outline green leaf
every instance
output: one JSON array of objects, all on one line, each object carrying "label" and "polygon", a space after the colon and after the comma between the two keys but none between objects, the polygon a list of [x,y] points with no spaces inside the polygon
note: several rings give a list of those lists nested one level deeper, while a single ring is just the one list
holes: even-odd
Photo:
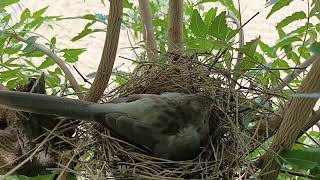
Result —
[{"label": "green leaf", "polygon": [[11,15],[9,14],[5,16],[1,19],[1,23],[6,24],[8,24],[11,19]]},{"label": "green leaf", "polygon": [[220,3],[226,7],[227,7],[228,11],[229,9],[238,19],[240,16],[240,15],[238,11],[235,7],[233,1],[234,0],[219,0]]},{"label": "green leaf", "polygon": [[77,36],[74,37],[70,40],[74,42],[88,35],[89,34],[90,34],[94,31],[91,29],[84,29],[84,30],[80,32]]},{"label": "green leaf", "polygon": [[39,70],[47,68],[55,64],[55,62],[50,58],[46,58],[46,60],[42,62],[40,66],[37,67],[37,70]]},{"label": "green leaf", "polygon": [[254,39],[246,43],[243,47],[239,49],[239,52],[241,52],[245,54],[247,56],[251,56],[251,57],[255,54],[258,43],[259,45],[260,40],[261,39],[258,38]]},{"label": "green leaf", "polygon": [[228,28],[226,21],[226,12],[222,12],[216,17],[212,23],[209,28],[208,34],[209,34],[221,40],[225,40],[227,36],[228,32],[229,30],[230,32],[230,28]]},{"label": "green leaf", "polygon": [[217,12],[217,8],[211,8],[205,15],[205,17],[204,22],[207,27],[210,26],[211,22],[213,21],[215,17]]},{"label": "green leaf", "polygon": [[2,71],[0,74],[0,80],[11,78],[16,77],[18,73],[20,70],[20,68],[16,68],[18,69],[15,69],[7,71]]},{"label": "green leaf", "polygon": [[163,19],[154,19],[152,23],[153,23],[153,26],[167,26],[168,22],[167,20]]},{"label": "green leaf", "polygon": [[293,0],[280,0],[276,2],[273,6],[271,10],[267,16],[266,18],[268,19],[268,18],[276,12],[283,8],[284,7],[289,5]]},{"label": "green leaf", "polygon": [[123,8],[125,8],[132,9],[133,5],[133,3],[131,3],[127,0],[124,0],[123,3]]},{"label": "green leaf", "polygon": [[83,18],[84,19],[91,20],[95,21],[96,19],[96,17],[92,14],[86,14],[88,15],[84,15]]},{"label": "green leaf", "polygon": [[10,55],[15,54],[20,51],[20,49],[24,46],[21,44],[16,44],[10,47],[8,47],[5,49],[5,53],[10,54]]},{"label": "green leaf", "polygon": [[192,33],[197,36],[202,37],[206,35],[206,32],[207,28],[204,23],[198,11],[198,10],[195,9],[193,12],[192,16],[191,17],[190,28]]},{"label": "green leaf", "polygon": [[320,166],[320,149],[318,148],[309,148],[305,149],[298,149],[287,151],[283,151],[285,152],[281,153],[281,157],[284,158],[285,161],[294,166],[298,168],[298,169],[309,170]]},{"label": "green leaf", "polygon": [[282,28],[286,26],[295,21],[299,20],[304,19],[306,18],[306,14],[302,11],[299,11],[292,14],[292,15],[285,18],[279,22],[276,26],[276,28]]},{"label": "green leaf", "polygon": [[32,36],[28,38],[26,42],[28,45],[24,48],[23,52],[27,53],[32,51],[33,49],[33,47],[35,43],[38,38],[38,36]]},{"label": "green leaf", "polygon": [[17,3],[21,0],[0,0],[0,9],[4,9],[5,7],[15,3]]},{"label": "green leaf", "polygon": [[36,19],[36,18],[40,18],[45,12],[48,8],[50,6],[47,6],[43,8],[35,12],[34,12],[32,17]]},{"label": "green leaf", "polygon": [[37,50],[35,51],[28,52],[24,54],[26,57],[40,57],[44,56],[44,53],[40,51]]},{"label": "green leaf", "polygon": [[320,55],[320,43],[319,42],[316,42],[312,43],[310,47],[310,51],[316,54]]},{"label": "green leaf", "polygon": [[64,52],[63,58],[64,56],[65,60],[66,61],[70,63],[73,63],[79,60],[78,59],[78,58],[80,54],[86,51],[86,49],[85,48],[82,48],[78,49],[64,49],[60,52]]},{"label": "green leaf", "polygon": [[277,41],[273,48],[276,49],[281,48],[287,45],[292,45],[293,42],[302,41],[298,36],[298,34],[291,34],[287,35]]},{"label": "green leaf", "polygon": [[262,51],[268,56],[272,58],[276,58],[277,56],[273,48],[268,45],[260,40],[259,43],[259,45]]},{"label": "green leaf", "polygon": [[50,41],[51,44],[55,45],[56,43],[56,37],[52,37]]},{"label": "green leaf", "polygon": [[31,17],[31,13],[29,9],[27,7],[22,13],[20,17],[20,23],[22,23],[27,19]]}]

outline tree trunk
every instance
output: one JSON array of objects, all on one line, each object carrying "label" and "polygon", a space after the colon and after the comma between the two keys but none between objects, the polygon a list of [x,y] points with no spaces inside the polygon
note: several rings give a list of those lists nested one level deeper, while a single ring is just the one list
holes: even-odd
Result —
[{"label": "tree trunk", "polygon": [[96,102],[100,99],[108,85],[109,81],[112,71],[115,60],[118,45],[120,30],[122,19],[123,8],[123,4],[122,0],[110,0],[110,9],[107,30],[103,52],[96,76],[94,80],[93,84],[89,90],[85,99],[87,101]]},{"label": "tree trunk", "polygon": [[[263,158],[262,165],[261,179],[276,179],[282,166],[277,162],[276,156],[284,150],[287,149],[291,149],[292,145],[293,145],[302,129],[306,125],[306,120],[310,115],[318,99],[316,98],[294,97],[288,109],[285,114],[285,116],[281,123],[279,128],[274,137],[273,142],[270,148]],[[313,55],[316,59],[314,63],[306,77],[302,82],[297,92],[300,93],[320,93],[320,75],[319,71],[320,67],[320,55]]]},{"label": "tree trunk", "polygon": [[168,52],[171,53],[178,54],[182,54],[183,50],[183,44],[182,46],[183,36],[183,0],[170,0],[169,3],[169,21],[168,40]]}]

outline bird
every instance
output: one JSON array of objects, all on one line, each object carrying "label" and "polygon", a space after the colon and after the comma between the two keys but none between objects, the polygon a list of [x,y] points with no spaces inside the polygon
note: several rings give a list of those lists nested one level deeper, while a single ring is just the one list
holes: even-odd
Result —
[{"label": "bird", "polygon": [[75,99],[39,94],[0,90],[0,105],[10,109],[38,114],[59,116],[91,122],[97,122],[124,138],[133,143],[144,147],[150,150],[153,156],[166,159],[177,161],[189,160],[197,157],[201,151],[201,147],[208,137],[209,131],[209,119],[215,103],[215,98],[211,96],[195,94],[165,93],[159,95],[153,94],[135,94],[120,98],[110,103],[99,104]]}]

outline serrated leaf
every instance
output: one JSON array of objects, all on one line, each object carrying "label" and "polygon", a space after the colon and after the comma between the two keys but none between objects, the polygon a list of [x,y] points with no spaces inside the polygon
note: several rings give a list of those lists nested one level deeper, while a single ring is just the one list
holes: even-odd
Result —
[{"label": "serrated leaf", "polygon": [[268,18],[276,12],[283,8],[284,7],[289,5],[293,0],[280,0],[276,2],[273,6],[271,10],[267,16],[266,18],[268,19]]},{"label": "serrated leaf", "polygon": [[50,58],[46,58],[46,60],[41,63],[42,64],[38,66],[37,69],[37,70],[41,70],[49,67],[55,64],[55,62]]},{"label": "serrated leaf", "polygon": [[193,12],[192,16],[191,17],[190,28],[192,33],[197,36],[202,37],[206,35],[206,32],[207,28],[204,23],[198,11],[198,10],[195,9]]},{"label": "serrated leaf", "polygon": [[312,45],[310,47],[310,51],[318,55],[320,55],[320,42],[316,42],[312,43]]},{"label": "serrated leaf", "polygon": [[239,49],[239,52],[241,52],[248,56],[251,56],[252,57],[256,51],[257,45],[259,44],[260,40],[261,39],[257,38],[255,39],[254,39],[246,43],[243,47]]},{"label": "serrated leaf", "polygon": [[105,23],[108,17],[107,15],[101,14],[95,14],[95,17],[97,21]]},{"label": "serrated leaf", "polygon": [[60,52],[64,52],[63,58],[64,56],[65,60],[66,61],[70,63],[73,63],[79,60],[78,59],[78,58],[80,54],[86,51],[86,49],[85,48],[82,48],[78,49],[64,49]]},{"label": "serrated leaf", "polygon": [[211,22],[213,21],[215,17],[217,12],[217,8],[211,8],[205,15],[205,17],[204,22],[207,27],[210,26]]},{"label": "serrated leaf", "polygon": [[71,41],[75,42],[76,41],[92,33],[94,31],[91,29],[85,29],[82,31],[76,36],[71,39]]},{"label": "serrated leaf", "polygon": [[274,53],[274,49],[265,43],[260,40],[259,43],[259,45],[262,51],[268,56],[272,58],[276,58],[277,57],[275,51]]},{"label": "serrated leaf", "polygon": [[17,3],[21,0],[0,0],[0,9],[3,9],[7,6],[11,5],[15,3]]},{"label": "serrated leaf", "polygon": [[209,28],[208,33],[209,34],[221,40],[225,40],[227,36],[228,31],[230,30],[227,25],[226,20],[226,12],[222,12],[216,17],[212,23]]},{"label": "serrated leaf", "polygon": [[286,26],[295,21],[299,20],[304,19],[306,18],[306,14],[302,11],[299,11],[292,14],[292,15],[285,18],[279,22],[276,26],[276,28],[282,28]]}]

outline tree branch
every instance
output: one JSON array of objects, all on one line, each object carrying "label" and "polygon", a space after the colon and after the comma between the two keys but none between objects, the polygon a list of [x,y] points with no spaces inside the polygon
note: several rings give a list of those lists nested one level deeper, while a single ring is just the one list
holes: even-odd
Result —
[{"label": "tree branch", "polygon": [[156,42],[156,40],[154,34],[152,22],[152,16],[150,8],[150,5],[148,0],[139,0],[139,7],[141,19],[143,27],[143,35],[144,41],[146,45],[147,60],[153,62],[151,61],[155,62],[157,60],[157,56],[158,48]]},{"label": "tree branch", "polygon": [[[65,74],[65,78],[69,81],[72,88],[76,93],[80,100],[81,99],[85,96],[83,95],[79,85],[75,78],[69,69],[64,62],[59,56],[54,53],[49,49],[42,45],[37,43],[33,43],[33,48],[45,54],[53,60],[61,69],[64,73]],[[14,33],[12,33],[6,32],[16,39],[22,42],[27,43],[27,39]]]},{"label": "tree branch", "polygon": [[122,20],[123,6],[122,0],[110,0],[110,7],[109,18],[107,28],[107,32],[103,51],[100,63],[93,84],[89,90],[85,99],[86,101],[96,102],[100,99],[108,85],[109,81],[112,71],[115,60],[118,44],[121,25]]}]

